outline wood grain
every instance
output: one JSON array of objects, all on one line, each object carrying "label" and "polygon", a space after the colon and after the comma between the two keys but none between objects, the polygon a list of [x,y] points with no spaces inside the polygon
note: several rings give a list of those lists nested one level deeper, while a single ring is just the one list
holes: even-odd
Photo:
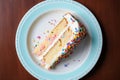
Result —
[{"label": "wood grain", "polygon": [[[89,8],[95,15],[100,23],[103,34],[103,42],[104,40],[103,48],[99,61],[89,74],[82,78],[81,80],[120,80],[119,71],[120,73],[120,19],[120,1],[118,0],[76,0],[79,2],[83,4]],[[37,80],[32,76],[24,69],[19,60],[16,53],[15,46],[15,36],[18,25],[21,19],[26,12],[33,6],[38,3],[42,1],[43,0],[0,0],[0,80]]]}]

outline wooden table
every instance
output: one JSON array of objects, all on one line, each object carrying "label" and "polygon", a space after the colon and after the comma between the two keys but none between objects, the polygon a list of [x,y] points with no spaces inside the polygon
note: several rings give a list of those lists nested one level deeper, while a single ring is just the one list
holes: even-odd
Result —
[{"label": "wooden table", "polygon": [[[86,6],[94,13],[98,20],[101,26],[103,34],[103,40],[104,40],[102,53],[100,58],[97,64],[96,65],[89,74],[85,76],[82,80],[120,80],[120,1],[118,0],[78,0],[76,1],[80,2]],[[21,19],[26,12],[33,6],[38,3],[42,1],[43,0],[0,0],[0,80],[37,80],[32,76],[24,69],[19,60],[16,53],[15,46],[15,36],[18,25]]]}]

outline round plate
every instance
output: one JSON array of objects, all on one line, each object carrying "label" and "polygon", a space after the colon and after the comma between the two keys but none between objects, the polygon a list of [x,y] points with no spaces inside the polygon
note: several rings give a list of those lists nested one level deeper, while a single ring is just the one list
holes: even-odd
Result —
[{"label": "round plate", "polygon": [[[102,47],[102,35],[100,27],[96,19],[92,13],[85,7],[81,4],[74,1],[61,1],[57,0],[59,1],[44,1],[36,5],[28,11],[22,19],[18,27],[16,35],[16,48],[18,56],[22,64],[27,71],[31,74],[38,79],[42,80],[46,79],[44,80],[75,80],[79,79],[84,76],[93,68],[97,61],[100,55]],[[59,23],[62,18],[63,15],[69,12],[79,21],[83,24],[85,25],[87,31],[87,35],[84,40],[81,41],[80,45],[77,46],[74,50],[72,55],[70,55],[70,57],[65,59],[58,64],[55,69],[47,70],[43,69],[39,64],[39,59],[32,53],[34,49],[34,47],[38,44],[44,39],[46,35],[48,35],[51,30]]]}]

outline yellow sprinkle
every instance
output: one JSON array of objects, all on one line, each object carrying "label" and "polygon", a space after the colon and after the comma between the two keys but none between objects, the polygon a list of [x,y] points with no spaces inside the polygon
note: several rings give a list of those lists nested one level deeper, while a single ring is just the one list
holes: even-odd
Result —
[{"label": "yellow sprinkle", "polygon": [[49,30],[47,30],[47,33],[49,33]]}]

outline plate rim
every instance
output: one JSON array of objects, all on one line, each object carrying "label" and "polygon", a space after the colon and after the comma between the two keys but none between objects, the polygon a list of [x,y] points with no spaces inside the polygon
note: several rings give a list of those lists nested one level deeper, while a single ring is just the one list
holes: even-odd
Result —
[{"label": "plate rim", "polygon": [[[37,76],[30,71],[28,70],[30,70],[28,66],[26,69],[26,64],[22,62],[23,61],[21,56],[20,58],[20,49],[17,47],[19,47],[18,38],[20,34],[20,25],[21,25],[23,20],[25,19],[27,14],[32,13],[30,11],[36,7],[41,4],[44,4],[52,1],[43,1],[34,6],[29,10],[28,11],[23,17],[20,22],[17,29],[16,34],[15,41],[15,45],[18,57],[20,61],[25,69],[26,70],[33,76],[36,78],[38,78],[45,79],[41,77],[43,76],[38,77],[40,76]],[[96,64],[100,56],[102,50],[103,42],[102,32],[99,24],[96,18],[88,8],[80,3],[79,3],[75,1],[60,1],[61,2],[70,2],[74,4],[78,4],[76,5],[81,6],[87,10],[89,10],[87,11],[91,14],[89,15],[93,15],[92,16],[96,21],[98,23],[95,23],[99,26],[100,30],[99,28],[101,36],[101,45],[99,50],[99,54],[98,54],[96,59],[94,63],[92,64],[94,65],[90,65],[92,66],[88,69],[90,70],[86,70],[88,71],[83,74],[83,75],[75,77],[78,78],[76,79],[81,78],[91,71]],[[59,0],[57,1],[59,2]],[[57,2],[56,0],[55,2]],[[28,69],[27,70],[27,68],[28,68]],[[73,77],[73,79],[74,79],[74,78]]]}]

